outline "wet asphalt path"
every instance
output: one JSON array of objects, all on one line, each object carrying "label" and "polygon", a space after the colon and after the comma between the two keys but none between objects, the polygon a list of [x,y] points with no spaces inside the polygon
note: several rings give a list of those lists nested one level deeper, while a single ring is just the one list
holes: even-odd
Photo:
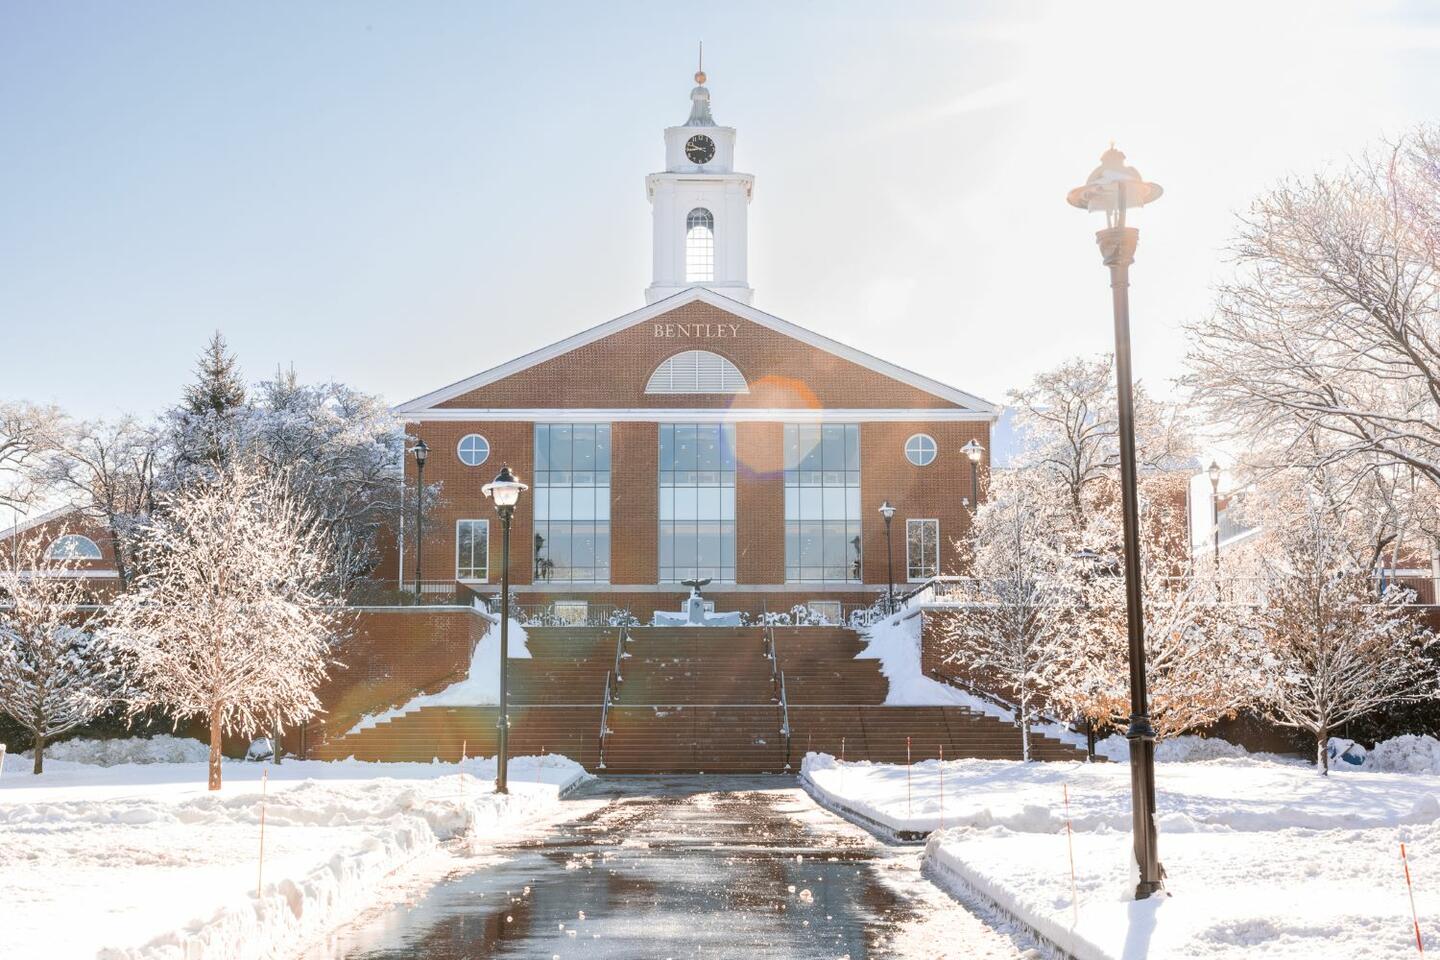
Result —
[{"label": "wet asphalt path", "polygon": [[816,805],[789,777],[701,777],[616,778],[595,782],[572,795],[565,805],[574,818],[558,823],[542,838],[485,850],[472,870],[452,876],[410,902],[368,918],[330,941],[323,956],[353,960],[469,960],[476,958],[608,958],[634,960],[653,958],[928,958],[1015,958],[1033,956],[1024,940],[970,912],[920,876],[918,847],[893,848]]}]

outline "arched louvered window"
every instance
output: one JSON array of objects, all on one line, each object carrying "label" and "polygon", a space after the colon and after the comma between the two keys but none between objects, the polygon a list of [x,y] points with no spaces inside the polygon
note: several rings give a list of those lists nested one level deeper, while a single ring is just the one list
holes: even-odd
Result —
[{"label": "arched louvered window", "polygon": [[649,379],[645,393],[650,394],[713,394],[718,393],[735,394],[748,393],[748,385],[744,377],[734,364],[720,355],[708,351],[692,350],[674,355],[660,364]]},{"label": "arched louvered window", "polygon": [[46,558],[57,560],[102,560],[102,553],[99,547],[92,539],[80,534],[66,534],[53,541],[46,550]]},{"label": "arched louvered window", "polygon": [[690,283],[714,282],[714,216],[708,209],[696,208],[687,214],[686,237],[686,280]]}]

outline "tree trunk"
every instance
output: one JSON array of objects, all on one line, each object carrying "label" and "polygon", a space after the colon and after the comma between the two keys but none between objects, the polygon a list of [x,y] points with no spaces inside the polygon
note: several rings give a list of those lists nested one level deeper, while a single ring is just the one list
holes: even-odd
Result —
[{"label": "tree trunk", "polygon": [[1328,727],[1322,727],[1317,731],[1316,754],[1316,764],[1321,776],[1328,776]]},{"label": "tree trunk", "polygon": [[218,705],[212,708],[210,720],[210,747],[208,771],[208,789],[212,791],[220,790],[222,780],[221,769],[222,747],[221,718],[221,710]]},{"label": "tree trunk", "polygon": [[43,771],[43,752],[45,744],[45,736],[36,733],[34,741],[33,775],[41,775]]}]

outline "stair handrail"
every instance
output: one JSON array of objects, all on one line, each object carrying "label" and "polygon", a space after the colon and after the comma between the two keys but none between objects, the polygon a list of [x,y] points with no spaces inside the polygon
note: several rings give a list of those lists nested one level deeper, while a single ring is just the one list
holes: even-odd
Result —
[{"label": "stair handrail", "polygon": [[777,695],[781,693],[779,680],[778,655],[775,639],[774,628],[772,624],[766,624],[764,631],[764,641],[766,649],[766,655],[770,662],[772,685],[772,695]]},{"label": "stair handrail", "polygon": [[784,769],[788,771],[792,768],[792,734],[788,712],[788,703],[783,670],[779,675],[780,702],[782,713],[782,724],[780,732],[785,738],[786,749],[785,756],[785,765]]},{"label": "stair handrail", "polygon": [[615,679],[615,685],[618,691],[619,686],[623,683],[623,677],[621,671],[621,661],[623,657],[624,650],[624,646],[628,641],[628,633],[629,627],[622,625],[617,639],[616,650],[613,667],[613,671]]},{"label": "stair handrail", "polygon": [[609,732],[608,725],[608,713],[611,703],[611,674],[607,671],[598,738],[599,760],[596,769],[606,769],[605,756],[606,737]]}]

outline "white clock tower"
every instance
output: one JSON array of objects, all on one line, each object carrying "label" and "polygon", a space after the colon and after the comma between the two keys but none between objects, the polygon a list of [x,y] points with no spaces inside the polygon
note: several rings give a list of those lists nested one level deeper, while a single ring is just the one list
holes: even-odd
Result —
[{"label": "white clock tower", "polygon": [[665,129],[666,170],[646,177],[647,194],[652,206],[653,234],[653,281],[646,291],[646,303],[652,303],[694,286],[703,286],[749,305],[754,295],[747,278],[747,210],[753,190],[753,175],[734,171],[735,128],[716,126],[710,111],[710,97],[703,70],[695,74],[697,85],[691,92],[692,108],[686,124]]}]

